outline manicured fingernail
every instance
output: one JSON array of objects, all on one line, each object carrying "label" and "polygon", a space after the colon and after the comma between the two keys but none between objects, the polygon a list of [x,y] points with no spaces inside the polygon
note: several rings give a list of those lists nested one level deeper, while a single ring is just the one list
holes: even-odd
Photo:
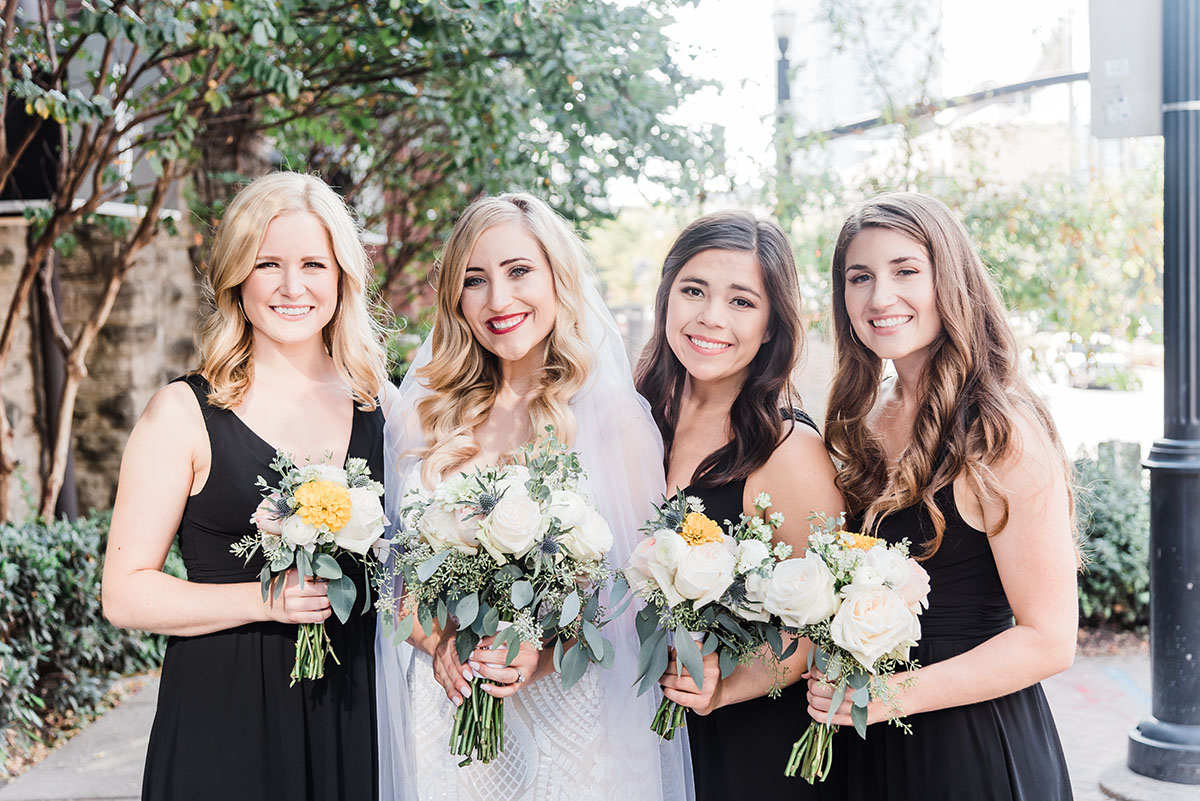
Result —
[{"label": "manicured fingernail", "polygon": [[462,702],[463,702],[461,698],[455,697],[452,700],[455,706],[461,706]]},{"label": "manicured fingernail", "polygon": [[472,671],[479,672],[480,670],[480,664],[473,660],[468,663]]},{"label": "manicured fingernail", "polygon": [[469,681],[473,679],[473,674],[470,667],[463,666],[462,673],[464,678]]},{"label": "manicured fingernail", "polygon": [[459,687],[459,692],[465,697],[469,696],[471,691],[469,686],[464,685]]}]

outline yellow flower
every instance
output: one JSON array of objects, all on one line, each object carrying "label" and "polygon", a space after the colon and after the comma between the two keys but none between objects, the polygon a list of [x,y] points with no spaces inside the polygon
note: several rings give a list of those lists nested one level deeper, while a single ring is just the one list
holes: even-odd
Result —
[{"label": "yellow flower", "polygon": [[856,532],[842,531],[840,534],[841,543],[846,547],[866,551],[884,541],[880,538]]},{"label": "yellow flower", "polygon": [[717,523],[701,513],[693,512],[686,515],[680,535],[689,545],[694,547],[712,542],[721,542],[724,537],[720,527]]},{"label": "yellow flower", "polygon": [[295,497],[298,507],[296,511],[305,522],[315,527],[325,525],[330,532],[337,532],[350,520],[352,503],[348,489],[328,481],[314,481],[303,484],[296,490]]}]

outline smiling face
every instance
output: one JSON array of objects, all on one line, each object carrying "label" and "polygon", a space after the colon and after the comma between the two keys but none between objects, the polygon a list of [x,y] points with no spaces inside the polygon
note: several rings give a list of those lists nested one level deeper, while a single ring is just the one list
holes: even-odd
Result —
[{"label": "smiling face", "polygon": [[901,233],[882,227],[866,227],[853,238],[846,251],[844,288],[846,311],[855,334],[864,345],[882,359],[892,359],[898,370],[922,367],[928,358],[930,348],[942,333],[942,321],[937,309],[933,268],[928,251],[922,244]]},{"label": "smiling face", "polygon": [[295,345],[321,340],[322,331],[337,311],[340,270],[333,253],[329,235],[320,218],[306,210],[280,214],[268,224],[251,272],[240,287],[243,309],[254,330],[257,344],[262,336],[281,345]]},{"label": "smiling face", "polygon": [[689,260],[680,270],[672,283],[667,305],[665,325],[667,342],[694,382],[744,381],[747,369],[762,344],[767,341],[770,312],[760,266],[755,252],[712,249],[700,252]]},{"label": "smiling face", "polygon": [[557,297],[552,269],[537,240],[520,224],[515,222],[494,226],[480,235],[467,263],[460,302],[460,309],[477,341],[487,350],[509,363],[520,363],[530,359],[541,361],[540,348],[554,328],[557,308]]}]

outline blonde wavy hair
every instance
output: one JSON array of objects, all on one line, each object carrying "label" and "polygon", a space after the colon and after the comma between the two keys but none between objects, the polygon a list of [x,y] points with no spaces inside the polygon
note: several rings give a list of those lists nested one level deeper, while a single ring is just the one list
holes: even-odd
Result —
[{"label": "blonde wavy hair", "polygon": [[468,261],[482,233],[501,224],[520,224],[538,243],[551,268],[557,297],[555,324],[545,342],[537,387],[529,406],[532,430],[537,433],[552,424],[560,441],[572,442],[576,422],[568,402],[583,388],[593,364],[584,329],[586,301],[583,288],[590,277],[590,257],[568,223],[541,200],[529,194],[514,193],[478,199],[469,206],[456,223],[445,246],[437,275],[437,306],[432,332],[431,361],[416,373],[432,393],[416,404],[427,447],[418,455],[424,459],[423,476],[427,485],[434,486],[442,475],[480,452],[475,430],[491,411],[501,380],[499,358],[478,344],[460,308]]},{"label": "blonde wavy hair", "polygon": [[205,271],[204,291],[208,306],[200,335],[200,372],[210,383],[209,403],[218,408],[233,408],[241,402],[253,379],[253,329],[241,306],[241,285],[249,277],[269,223],[279,215],[301,211],[310,212],[322,221],[331,241],[333,253],[340,270],[337,309],[323,331],[324,344],[359,407],[367,411],[376,407],[376,398],[386,378],[386,356],[376,301],[368,295],[373,266],[364,248],[354,214],[329,186],[315,176],[292,172],[277,172],[254,180],[238,192],[217,227],[211,257]]},{"label": "blonde wavy hair", "polygon": [[[992,468],[1019,444],[1012,418],[1023,409],[1043,427],[1060,456],[1065,476],[1071,472],[1056,428],[1044,403],[1031,390],[1019,371],[1017,347],[999,293],[961,223],[941,201],[919,193],[890,193],[866,201],[849,216],[839,234],[832,257],[833,311],[836,368],[827,406],[826,443],[831,452],[842,464],[836,480],[851,513],[863,515],[863,532],[873,531],[885,516],[921,502],[928,511],[936,531],[923,556],[929,557],[940,547],[946,524],[933,496],[963,473],[980,499],[1000,506],[1004,512],[987,533],[994,534],[1007,525],[1009,504]],[[865,422],[878,399],[884,362],[855,338],[845,305],[846,254],[851,242],[863,229],[875,227],[895,231],[923,245],[932,261],[936,308],[943,324],[921,380],[922,403],[917,411],[910,440],[890,471],[881,444]]]}]

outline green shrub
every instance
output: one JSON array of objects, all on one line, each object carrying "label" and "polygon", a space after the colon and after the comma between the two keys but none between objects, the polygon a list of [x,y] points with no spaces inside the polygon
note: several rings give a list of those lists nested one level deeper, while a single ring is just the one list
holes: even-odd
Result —
[{"label": "green shrub", "polygon": [[1101,443],[1096,459],[1085,458],[1075,461],[1078,521],[1085,564],[1079,583],[1080,619],[1086,625],[1109,623],[1125,627],[1145,626],[1149,618],[1149,496],[1142,479],[1139,447],[1127,443]]},{"label": "green shrub", "polygon": [[[108,514],[95,514],[75,522],[35,520],[18,524],[0,524],[0,766],[4,765],[5,729],[15,733],[18,745],[41,738],[48,714],[73,712],[78,719],[86,719],[102,709],[104,696],[115,676],[155,668],[161,663],[166,638],[112,627],[102,616],[100,590],[102,560],[109,522]],[[178,552],[174,550],[167,570],[182,575]]]}]

